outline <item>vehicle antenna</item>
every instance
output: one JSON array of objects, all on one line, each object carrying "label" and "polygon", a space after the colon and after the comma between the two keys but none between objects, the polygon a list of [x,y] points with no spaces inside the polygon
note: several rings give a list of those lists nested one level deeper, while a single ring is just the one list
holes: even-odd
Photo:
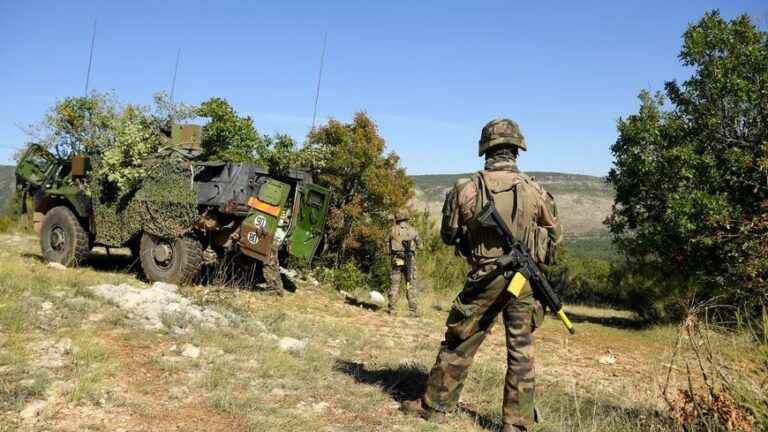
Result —
[{"label": "vehicle antenna", "polygon": [[323,69],[324,63],[324,59],[326,51],[327,39],[327,32],[325,32],[323,42],[320,65],[317,83],[314,104],[312,123],[312,130],[315,130],[316,115],[321,83]]},{"label": "vehicle antenna", "polygon": [[94,51],[95,39],[96,33],[97,19],[94,19],[93,29],[90,47],[89,61],[88,66],[85,84],[85,97],[89,96],[88,95],[89,85],[92,66]]},{"label": "vehicle antenna", "polygon": [[171,88],[170,93],[170,102],[173,102],[174,98],[175,87],[177,75],[177,73],[180,57],[181,50],[180,47],[177,51],[177,53],[174,70],[173,75]]}]

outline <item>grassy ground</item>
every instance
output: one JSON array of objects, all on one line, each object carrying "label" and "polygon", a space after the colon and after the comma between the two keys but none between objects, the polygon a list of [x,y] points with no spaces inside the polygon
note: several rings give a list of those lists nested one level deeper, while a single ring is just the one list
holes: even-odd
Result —
[{"label": "grassy ground", "polygon": [[[0,430],[133,430],[370,431],[471,431],[496,430],[499,425],[505,347],[500,326],[481,348],[464,390],[461,411],[449,417],[445,423],[435,424],[400,414],[398,401],[419,394],[439,346],[450,299],[427,295],[421,299],[425,314],[416,320],[402,315],[391,317],[362,302],[348,302],[330,287],[299,284],[296,292],[280,298],[253,291],[211,286],[183,287],[182,293],[199,305],[235,314],[242,319],[228,327],[201,327],[173,317],[161,330],[148,330],[122,310],[95,298],[87,288],[100,283],[128,283],[137,287],[147,286],[125,268],[131,259],[123,254],[109,259],[101,252],[79,269],[56,270],[41,261],[34,237],[0,235]],[[677,333],[674,327],[645,327],[625,312],[575,306],[569,309],[579,331],[571,337],[551,318],[537,332],[538,405],[552,430],[583,431],[675,430],[660,414],[664,407],[659,393]],[[283,352],[273,338],[290,337],[307,342],[305,349]],[[201,349],[199,357],[184,356],[181,351],[188,344]],[[603,365],[597,360],[604,355],[614,356],[615,364]],[[673,387],[683,385],[674,378]]]}]

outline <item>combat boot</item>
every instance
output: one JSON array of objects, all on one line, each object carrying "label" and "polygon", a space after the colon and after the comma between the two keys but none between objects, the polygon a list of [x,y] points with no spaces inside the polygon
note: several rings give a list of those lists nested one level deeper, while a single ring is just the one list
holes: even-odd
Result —
[{"label": "combat boot", "polygon": [[425,420],[436,422],[440,422],[444,420],[446,415],[444,412],[433,409],[425,405],[421,398],[417,399],[407,400],[401,404],[401,411],[409,415],[417,416]]}]

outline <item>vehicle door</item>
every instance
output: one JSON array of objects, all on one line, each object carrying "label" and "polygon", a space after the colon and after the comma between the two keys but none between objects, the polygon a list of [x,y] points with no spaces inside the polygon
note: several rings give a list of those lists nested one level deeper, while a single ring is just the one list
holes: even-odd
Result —
[{"label": "vehicle door", "polygon": [[300,193],[300,208],[291,233],[288,240],[288,251],[293,256],[309,260],[313,257],[323,237],[325,224],[330,200],[330,191],[323,187],[312,184],[303,184]]}]

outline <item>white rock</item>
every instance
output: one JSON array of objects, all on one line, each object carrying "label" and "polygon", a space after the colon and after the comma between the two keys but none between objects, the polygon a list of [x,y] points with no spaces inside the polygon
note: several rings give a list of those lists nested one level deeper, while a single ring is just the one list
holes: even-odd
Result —
[{"label": "white rock", "polygon": [[67,267],[60,263],[56,262],[50,262],[46,265],[49,267],[58,270],[66,270],[67,268]]},{"label": "white rock", "polygon": [[53,304],[47,300],[40,305],[43,312],[47,312],[51,310],[53,308]]},{"label": "white rock", "polygon": [[25,419],[32,419],[40,415],[46,406],[46,401],[42,400],[33,400],[20,412],[20,416]]},{"label": "white rock", "polygon": [[278,342],[278,347],[281,351],[285,352],[298,351],[302,350],[306,347],[306,343],[307,342],[288,337],[282,337]]},{"label": "white rock", "polygon": [[198,358],[200,354],[200,348],[190,344],[185,344],[182,348],[182,350],[181,355],[185,357],[192,358]]},{"label": "white rock", "polygon": [[56,345],[56,346],[59,350],[61,353],[65,353],[72,352],[73,350],[72,343],[71,339],[67,338],[62,338]]},{"label": "white rock", "polygon": [[146,328],[157,329],[164,327],[163,318],[168,317],[180,316],[189,321],[197,322],[207,327],[217,327],[229,325],[229,321],[219,313],[196,305],[176,292],[177,288],[175,285],[163,283],[154,283],[151,287],[144,289],[137,288],[127,284],[116,285],[104,284],[88,288],[93,294],[127,311],[131,317],[139,319],[144,322]]},{"label": "white rock", "polygon": [[617,360],[616,357],[609,353],[598,357],[598,360],[599,364],[604,365],[611,365],[615,364]]},{"label": "white rock", "polygon": [[385,298],[380,292],[376,291],[371,291],[370,290],[369,295],[370,302],[378,306],[386,306],[387,302]]},{"label": "white rock", "polygon": [[163,290],[174,293],[178,291],[178,286],[173,284],[162,282],[154,282],[151,287],[152,289],[156,289]]},{"label": "white rock", "polygon": [[329,404],[325,402],[318,402],[320,403],[313,404],[312,409],[315,413],[321,413],[325,412],[329,408]]}]

